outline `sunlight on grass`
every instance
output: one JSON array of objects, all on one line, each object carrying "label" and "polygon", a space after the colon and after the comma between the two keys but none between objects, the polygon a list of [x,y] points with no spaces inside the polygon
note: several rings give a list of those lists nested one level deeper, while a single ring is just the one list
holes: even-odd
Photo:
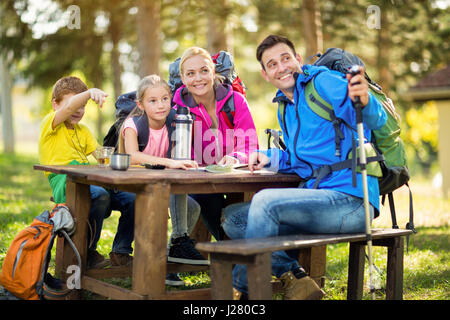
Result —
[{"label": "sunlight on grass", "polygon": [[[405,247],[404,266],[404,300],[450,300],[450,199],[442,199],[439,191],[433,188],[428,180],[423,178],[414,178],[410,183],[414,201],[414,220],[418,233],[409,238],[409,253]],[[11,242],[19,232],[30,224],[33,218],[45,210],[50,210],[54,205],[49,200],[51,192],[47,179],[41,172],[34,171],[32,167],[38,161],[36,156],[25,154],[14,156],[0,154],[0,263],[1,265]],[[326,293],[325,300],[341,300],[346,299],[347,292],[348,244],[335,244],[327,246],[327,264],[325,285],[324,289]],[[98,251],[106,257],[109,255],[117,228],[120,213],[115,211],[104,222],[101,239],[98,244]],[[404,228],[409,218],[409,190],[404,187],[394,193],[399,228]],[[382,288],[376,292],[376,299],[385,299],[385,285],[387,254],[387,248],[374,247],[374,263],[380,269]],[[181,273],[180,275],[187,285],[184,289],[210,286],[209,272]],[[391,227],[391,219],[388,205],[382,208],[380,217],[374,220],[373,227]],[[108,282],[127,288],[131,288],[131,279],[113,279]],[[102,297],[84,292],[85,299],[98,299]],[[366,283],[363,299],[371,299]],[[171,220],[169,220],[167,234],[169,238],[171,230]],[[54,269],[54,254],[50,267],[50,271]],[[366,282],[368,278],[366,261]]]},{"label": "sunlight on grass", "polygon": [[[450,199],[443,199],[441,195],[441,191],[432,187],[430,182],[422,179],[410,181],[410,187],[412,192],[414,215],[414,222],[416,226],[427,227],[449,226],[450,220]],[[394,192],[394,197],[398,226],[403,229],[409,220],[409,191],[407,187],[403,186]],[[381,207],[381,212],[380,217],[374,220],[373,227],[392,227],[391,216],[387,198],[385,205]]]}]

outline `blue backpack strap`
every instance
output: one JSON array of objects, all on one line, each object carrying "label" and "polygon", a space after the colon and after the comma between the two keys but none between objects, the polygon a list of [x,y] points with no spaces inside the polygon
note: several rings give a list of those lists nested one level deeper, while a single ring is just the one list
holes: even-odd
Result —
[{"label": "blue backpack strap", "polygon": [[168,131],[169,145],[167,156],[169,158],[171,158],[172,142],[171,138],[173,133],[175,129],[175,127],[176,126],[172,125],[175,118],[176,110],[172,108],[170,111],[170,112],[166,119],[166,124],[165,124]]},{"label": "blue backpack strap", "polygon": [[136,116],[132,118],[135,124],[137,130],[137,134],[139,151],[143,151],[147,145],[148,144],[149,136],[149,128],[148,119],[146,115],[145,114],[141,116]]},{"label": "blue backpack strap", "polygon": [[[149,140],[149,126],[148,119],[146,115],[136,116],[132,118],[134,122],[138,132],[138,143],[139,151],[143,151],[147,145]],[[175,128],[172,125],[176,111],[175,109],[171,109],[166,119],[166,123],[165,124],[168,131],[169,143],[168,156],[170,159],[171,150],[171,146],[170,139],[173,132]]]},{"label": "blue backpack strap", "polygon": [[280,117],[281,121],[281,122],[280,126],[283,128],[287,138],[288,137],[289,137],[285,124],[286,122],[286,106],[289,101],[285,96],[276,96],[272,101],[273,103],[277,103],[278,105],[278,113]]},{"label": "blue backpack strap", "polygon": [[230,128],[234,129],[234,118],[235,112],[234,95],[232,94],[228,100],[226,102],[222,108],[221,112],[224,112],[226,117],[225,116],[225,120],[227,124]]}]

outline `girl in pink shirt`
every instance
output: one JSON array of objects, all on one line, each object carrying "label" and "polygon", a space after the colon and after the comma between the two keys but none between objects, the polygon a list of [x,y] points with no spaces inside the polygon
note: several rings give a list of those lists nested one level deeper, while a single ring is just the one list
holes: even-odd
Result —
[{"label": "girl in pink shirt", "polygon": [[[197,162],[192,160],[178,160],[170,159],[171,144],[169,139],[172,128],[171,124],[175,110],[171,108],[171,90],[167,83],[157,75],[150,75],[140,81],[136,95],[136,107],[124,122],[122,128],[120,149],[124,148],[125,152],[131,155],[130,164],[137,164],[148,163],[156,165],[162,165],[174,169],[198,168]],[[186,195],[170,195],[170,208],[172,223],[172,231],[168,257],[169,262],[183,263],[201,265],[208,265],[209,263],[194,247],[193,241],[188,236],[197,222],[200,212],[200,208],[197,202]],[[148,127],[148,140],[145,146],[140,142],[138,131],[137,124],[144,122]]]}]

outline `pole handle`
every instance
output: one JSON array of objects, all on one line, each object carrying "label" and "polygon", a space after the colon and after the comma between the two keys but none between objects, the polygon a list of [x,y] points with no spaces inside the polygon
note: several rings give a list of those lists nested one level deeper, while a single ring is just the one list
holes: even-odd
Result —
[{"label": "pole handle", "polygon": [[[355,108],[356,112],[356,123],[362,123],[362,106],[361,101],[359,96],[356,96],[354,101],[352,101],[353,107]],[[358,65],[354,65],[349,69],[349,73],[350,73],[352,77],[360,73],[360,66]]]},{"label": "pole handle", "polygon": [[358,97],[357,95],[355,98],[355,100],[353,103],[354,109],[355,107],[356,117],[356,122],[357,124],[361,124],[363,122],[362,117],[362,106],[359,95]]}]

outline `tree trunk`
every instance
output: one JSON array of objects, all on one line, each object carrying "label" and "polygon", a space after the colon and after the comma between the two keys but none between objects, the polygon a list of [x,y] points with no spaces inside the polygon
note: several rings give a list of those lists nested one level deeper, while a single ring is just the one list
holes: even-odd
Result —
[{"label": "tree trunk", "polygon": [[381,8],[381,27],[378,31],[378,44],[377,65],[377,69],[379,73],[377,83],[381,85],[384,92],[388,94],[390,88],[391,88],[393,79],[391,71],[389,65],[390,59],[391,44],[389,28],[390,28],[389,20],[387,14],[388,10],[385,8]]},{"label": "tree trunk", "polygon": [[[105,119],[105,117],[103,113],[104,111],[98,107],[96,107],[97,109],[97,116],[96,127],[98,140],[102,145],[104,135],[103,130],[103,126]],[[92,78],[93,84],[95,88],[102,88],[103,82],[103,77],[101,72],[100,71],[96,73],[92,76]]]},{"label": "tree trunk", "polygon": [[228,19],[230,12],[230,5],[228,0],[224,0],[217,2],[212,3],[211,1],[205,0],[206,6],[211,8],[207,10],[207,22],[208,26],[207,39],[207,49],[212,55],[222,50],[224,50],[232,53],[232,33],[229,27],[228,23]]},{"label": "tree trunk", "polygon": [[[118,97],[122,92],[121,77],[122,72],[122,68],[119,61],[120,53],[118,49],[119,42],[122,36],[121,31],[121,23],[120,18],[116,11],[113,10],[110,15],[110,22],[108,32],[112,43],[111,58],[112,67],[113,75],[113,82],[115,101]],[[117,3],[113,2],[114,5],[113,8],[117,8]]]},{"label": "tree trunk", "polygon": [[6,57],[0,54],[0,80],[1,84],[0,91],[0,100],[2,123],[3,131],[4,153],[15,153],[14,128],[13,124],[12,101],[11,97],[12,85],[12,81],[7,62]]},{"label": "tree trunk", "polygon": [[323,52],[323,44],[322,27],[320,11],[319,6],[317,2],[312,0],[303,0],[302,20],[303,24],[303,33],[306,45],[305,59],[319,52]]},{"label": "tree trunk", "polygon": [[138,3],[137,26],[138,46],[140,60],[140,64],[138,72],[139,76],[143,77],[150,74],[159,74],[159,61],[161,57],[161,37],[160,14],[161,4],[160,0],[152,1],[140,0]]}]

